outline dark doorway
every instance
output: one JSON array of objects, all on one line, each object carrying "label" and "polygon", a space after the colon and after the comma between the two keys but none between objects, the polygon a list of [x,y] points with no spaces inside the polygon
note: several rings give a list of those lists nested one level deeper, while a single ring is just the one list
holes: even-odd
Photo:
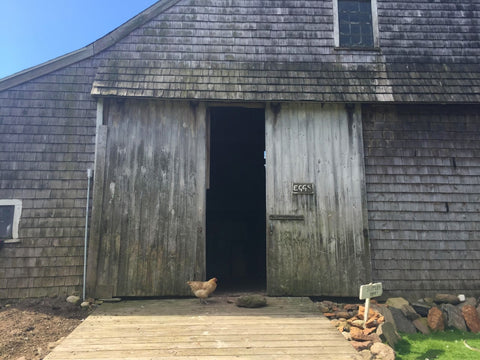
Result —
[{"label": "dark doorway", "polygon": [[264,109],[250,108],[210,108],[210,169],[209,188],[207,192],[207,278],[215,276],[219,279],[219,288],[233,290],[265,289],[266,275],[266,222],[265,218],[266,208],[264,151],[265,147],[265,120]]}]

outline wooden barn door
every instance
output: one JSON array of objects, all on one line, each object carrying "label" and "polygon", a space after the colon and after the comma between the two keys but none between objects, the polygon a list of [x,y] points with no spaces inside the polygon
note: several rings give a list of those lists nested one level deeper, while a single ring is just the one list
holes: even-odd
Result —
[{"label": "wooden barn door", "polygon": [[186,280],[205,277],[205,171],[206,165],[205,106],[183,102],[172,102],[129,100],[111,100],[105,103],[104,118],[106,139],[98,144],[91,240],[89,251],[88,280],[90,294],[103,297],[114,296],[157,296],[190,294]]},{"label": "wooden barn door", "polygon": [[361,118],[359,107],[346,109],[344,105],[298,104],[283,104],[266,107],[266,169],[267,201],[267,290],[270,295],[311,295],[358,296],[359,285],[370,280],[370,258],[367,226]]}]

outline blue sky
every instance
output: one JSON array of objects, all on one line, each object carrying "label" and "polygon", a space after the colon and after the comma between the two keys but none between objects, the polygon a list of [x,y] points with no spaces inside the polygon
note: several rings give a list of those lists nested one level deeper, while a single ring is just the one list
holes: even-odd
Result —
[{"label": "blue sky", "polygon": [[0,0],[0,79],[25,69],[37,65],[88,45],[113,30],[158,1],[156,0]]}]

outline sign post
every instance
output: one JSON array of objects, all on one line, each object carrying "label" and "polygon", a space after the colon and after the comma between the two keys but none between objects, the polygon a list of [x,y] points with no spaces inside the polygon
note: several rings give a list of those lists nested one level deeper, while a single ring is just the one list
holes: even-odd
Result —
[{"label": "sign post", "polygon": [[360,288],[360,292],[359,296],[360,300],[365,300],[364,326],[364,328],[365,328],[367,320],[368,320],[368,316],[370,305],[370,299],[374,297],[377,297],[382,295],[383,291],[382,283],[369,283],[371,284],[363,285]]}]

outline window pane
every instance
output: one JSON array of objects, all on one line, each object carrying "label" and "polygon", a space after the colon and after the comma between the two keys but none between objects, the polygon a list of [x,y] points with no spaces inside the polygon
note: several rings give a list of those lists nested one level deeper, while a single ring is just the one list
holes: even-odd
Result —
[{"label": "window pane", "polygon": [[341,21],[339,30],[341,35],[349,35],[351,31],[350,30],[350,24],[346,22],[342,22]]},{"label": "window pane", "polygon": [[4,205],[0,206],[0,239],[11,239],[12,237],[13,222],[14,212],[15,206],[11,205],[3,206]]},{"label": "window pane", "polygon": [[344,1],[339,1],[338,4],[339,11],[346,12],[353,12],[358,11],[358,1],[353,0],[342,0]]},{"label": "window pane", "polygon": [[371,13],[371,5],[370,1],[360,1],[358,2],[359,6],[359,11],[362,12],[367,13]]},{"label": "window pane", "polygon": [[373,47],[373,32],[372,23],[371,4],[370,0],[338,0],[339,20],[340,46]]}]

